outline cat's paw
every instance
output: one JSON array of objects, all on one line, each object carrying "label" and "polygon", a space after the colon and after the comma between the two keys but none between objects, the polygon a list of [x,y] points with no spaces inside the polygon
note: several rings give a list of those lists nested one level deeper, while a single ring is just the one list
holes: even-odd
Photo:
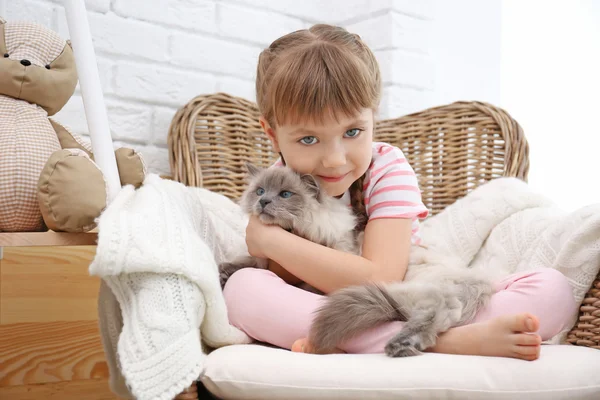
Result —
[{"label": "cat's paw", "polygon": [[424,347],[420,337],[418,334],[407,335],[401,332],[389,341],[384,348],[385,354],[391,357],[407,357],[421,355]]},{"label": "cat's paw", "polygon": [[221,289],[224,289],[226,283],[230,276],[222,273],[220,275],[219,273],[219,278]]},{"label": "cat's paw", "polygon": [[385,347],[385,354],[390,357],[408,357],[421,355],[422,353],[413,346],[405,342],[406,343],[389,342]]},{"label": "cat's paw", "polygon": [[219,277],[221,288],[223,289],[227,281],[234,272],[238,270],[238,269],[234,263],[222,263],[219,267]]}]

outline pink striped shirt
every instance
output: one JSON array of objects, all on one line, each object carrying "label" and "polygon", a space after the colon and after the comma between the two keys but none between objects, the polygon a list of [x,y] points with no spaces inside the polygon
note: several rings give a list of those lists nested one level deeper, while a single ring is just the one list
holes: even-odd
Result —
[{"label": "pink striped shirt", "polygon": [[[412,220],[412,241],[415,245],[420,242],[419,229],[419,220],[427,217],[429,212],[422,201],[417,178],[411,166],[400,149],[386,143],[374,142],[373,147],[373,160],[367,172],[363,188],[366,210],[369,220],[388,218],[408,218]],[[349,203],[349,195],[344,196]]]},{"label": "pink striped shirt", "polygon": [[[419,220],[427,217],[429,212],[422,201],[417,178],[411,166],[400,149],[387,143],[375,142],[373,146],[372,162],[367,171],[363,188],[365,206],[369,220],[388,218],[406,218],[412,220],[412,244],[420,243],[419,229]],[[342,199],[350,206],[350,199],[349,192],[345,192]],[[274,165],[281,166],[282,162],[278,160]]]}]

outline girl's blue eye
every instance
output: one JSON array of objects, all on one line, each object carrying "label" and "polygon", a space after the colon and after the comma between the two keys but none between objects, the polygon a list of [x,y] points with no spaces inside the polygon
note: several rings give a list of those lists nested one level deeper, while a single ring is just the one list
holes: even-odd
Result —
[{"label": "girl's blue eye", "polygon": [[280,194],[281,197],[284,198],[290,198],[292,196],[292,192],[288,191],[282,191]]},{"label": "girl's blue eye", "polygon": [[262,188],[258,188],[256,191],[256,193],[258,196],[262,196],[265,192],[266,191]]},{"label": "girl's blue eye", "polygon": [[346,130],[345,137],[347,137],[352,138],[357,137],[362,130],[357,128],[354,128],[347,131]]},{"label": "girl's blue eye", "polygon": [[316,143],[317,141],[316,137],[312,136],[307,136],[300,139],[300,142],[306,145],[311,145]]}]

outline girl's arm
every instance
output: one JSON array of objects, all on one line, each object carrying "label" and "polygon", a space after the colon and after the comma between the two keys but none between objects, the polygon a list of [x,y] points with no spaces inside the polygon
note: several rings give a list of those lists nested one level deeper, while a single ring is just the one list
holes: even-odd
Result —
[{"label": "girl's arm", "polygon": [[364,193],[364,198],[369,200],[365,206],[369,219],[365,232],[362,256],[348,254],[319,245],[298,237],[278,227],[264,225],[255,217],[251,217],[246,234],[246,241],[251,255],[273,260],[273,264],[278,264],[294,276],[326,293],[349,286],[371,282],[402,281],[406,272],[412,236],[412,218],[425,218],[429,212],[422,202],[417,178],[401,150],[396,147],[384,144],[377,147]]},{"label": "girl's arm", "polygon": [[399,281],[403,279],[407,268],[411,239],[411,219],[375,219],[368,223],[365,231],[362,257],[331,249],[309,241],[287,232],[279,227],[266,227],[265,231],[256,233],[263,239],[260,253],[283,267],[293,275],[324,292],[328,293],[344,287],[372,282],[382,282]]}]

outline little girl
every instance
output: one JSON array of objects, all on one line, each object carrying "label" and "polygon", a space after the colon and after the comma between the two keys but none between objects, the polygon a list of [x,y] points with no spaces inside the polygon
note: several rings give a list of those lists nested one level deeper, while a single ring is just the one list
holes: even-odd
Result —
[{"label": "little girl", "polygon": [[[251,218],[246,231],[246,241],[250,255],[270,259],[270,270],[244,269],[233,274],[224,288],[230,322],[257,340],[295,351],[311,352],[311,346],[306,339],[314,313],[325,298],[290,285],[300,279],[326,293],[349,286],[375,281],[386,282],[403,280],[406,271],[410,244],[419,242],[419,220],[429,214],[422,202],[416,176],[401,150],[386,143],[373,143],[374,121],[381,97],[381,78],[378,64],[373,54],[360,37],[338,27],[318,25],[282,36],[261,53],[258,64],[256,85],[257,101],[261,114],[260,123],[282,159],[276,165],[285,164],[300,173],[314,175],[327,194],[340,197],[363,219],[365,232],[362,257],[344,253],[307,241],[276,226],[263,225],[257,218]],[[481,310],[471,324],[451,329],[440,336],[437,345],[428,351],[457,354],[512,357],[528,360],[538,359],[541,341],[550,338],[562,330],[568,318],[577,309],[566,277],[552,269],[512,275],[497,283],[497,292],[487,307]],[[401,329],[400,321],[381,325],[339,346],[340,350],[349,353],[382,353],[386,342]]]}]

